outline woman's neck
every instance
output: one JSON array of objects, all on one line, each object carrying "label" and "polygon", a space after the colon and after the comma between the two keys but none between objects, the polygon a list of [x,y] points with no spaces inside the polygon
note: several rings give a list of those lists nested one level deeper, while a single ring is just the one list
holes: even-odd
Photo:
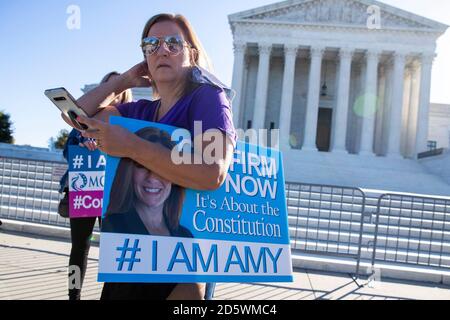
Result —
[{"label": "woman's neck", "polygon": [[144,205],[136,204],[136,210],[139,216],[143,222],[150,234],[155,235],[171,235],[166,223],[163,212],[163,205],[156,207],[149,207]]},{"label": "woman's neck", "polygon": [[180,81],[175,82],[162,83],[158,84],[158,93],[160,97],[161,102],[160,111],[160,118],[171,109],[182,96],[186,85],[184,79],[180,79]]}]

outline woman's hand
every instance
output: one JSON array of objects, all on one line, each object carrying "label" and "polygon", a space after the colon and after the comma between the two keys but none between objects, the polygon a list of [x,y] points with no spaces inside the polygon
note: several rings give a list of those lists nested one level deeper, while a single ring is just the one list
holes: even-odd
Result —
[{"label": "woman's hand", "polygon": [[70,126],[73,128],[78,130],[78,129],[67,116],[66,117],[64,113],[61,113],[61,116],[64,121]]},{"label": "woman's hand", "polygon": [[95,151],[97,149],[97,145],[95,141],[96,140],[89,139],[84,142],[79,144],[80,147],[85,147],[90,151]]},{"label": "woman's hand", "polygon": [[[105,122],[109,122],[110,115],[111,116],[121,116],[120,112],[118,111],[116,107],[112,106],[108,106],[104,108],[99,112],[92,117],[90,118]],[[61,113],[61,116],[64,121],[70,126],[75,129],[79,131],[80,129],[76,126],[74,124],[71,119],[70,119],[63,113]]]},{"label": "woman's hand", "polygon": [[90,129],[81,132],[82,136],[86,138],[96,139],[96,147],[106,154],[116,157],[129,157],[129,152],[128,147],[133,143],[129,142],[136,136],[131,132],[121,126],[111,125],[105,122],[98,120],[81,116],[76,119],[81,123],[86,124]]},{"label": "woman's hand", "polygon": [[166,300],[204,300],[205,290],[205,284],[197,283],[181,283],[176,285],[176,286]]},{"label": "woman's hand", "polygon": [[150,76],[148,68],[147,63],[146,61],[143,61],[122,74],[122,76],[125,80],[127,83],[129,88],[138,87],[150,87]]}]

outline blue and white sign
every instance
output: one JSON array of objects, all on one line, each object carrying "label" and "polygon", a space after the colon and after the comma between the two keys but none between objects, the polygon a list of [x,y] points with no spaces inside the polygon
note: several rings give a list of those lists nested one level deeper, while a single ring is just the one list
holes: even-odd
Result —
[{"label": "blue and white sign", "polygon": [[[221,188],[215,191],[200,191],[180,188],[161,178],[129,159],[121,159],[107,156],[102,229],[100,248],[99,281],[104,282],[263,282],[292,282],[292,269],[282,159],[280,151],[238,142],[227,178]],[[125,127],[142,138],[172,149],[167,140],[173,139],[175,127],[112,116],[111,123]]]}]

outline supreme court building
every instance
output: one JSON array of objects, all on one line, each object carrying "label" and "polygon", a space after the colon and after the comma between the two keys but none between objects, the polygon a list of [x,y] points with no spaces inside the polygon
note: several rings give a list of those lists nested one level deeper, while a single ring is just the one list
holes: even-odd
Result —
[{"label": "supreme court building", "polygon": [[[418,154],[427,151],[429,131],[431,75],[436,48],[436,40],[448,30],[446,25],[373,0],[290,0],[230,15],[229,19],[234,41],[234,65],[232,85],[237,94],[233,104],[234,122],[238,128],[280,129],[280,147],[283,152],[287,180],[314,183],[336,184],[396,191],[437,194],[449,194],[450,186],[438,177],[430,175],[417,160]],[[415,186],[420,180],[429,187]],[[389,179],[380,178],[391,173]]]}]

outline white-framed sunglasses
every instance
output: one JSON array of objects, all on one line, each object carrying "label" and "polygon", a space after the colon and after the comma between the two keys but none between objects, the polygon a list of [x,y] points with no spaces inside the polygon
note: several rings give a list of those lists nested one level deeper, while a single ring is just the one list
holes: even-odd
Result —
[{"label": "white-framed sunglasses", "polygon": [[160,47],[163,42],[165,47],[165,48],[169,53],[170,55],[175,56],[181,53],[184,47],[188,47],[191,48],[191,45],[180,36],[178,35],[169,35],[171,36],[160,37],[162,38],[154,37],[147,37],[142,40],[141,47],[145,56],[150,56],[156,53]]}]

